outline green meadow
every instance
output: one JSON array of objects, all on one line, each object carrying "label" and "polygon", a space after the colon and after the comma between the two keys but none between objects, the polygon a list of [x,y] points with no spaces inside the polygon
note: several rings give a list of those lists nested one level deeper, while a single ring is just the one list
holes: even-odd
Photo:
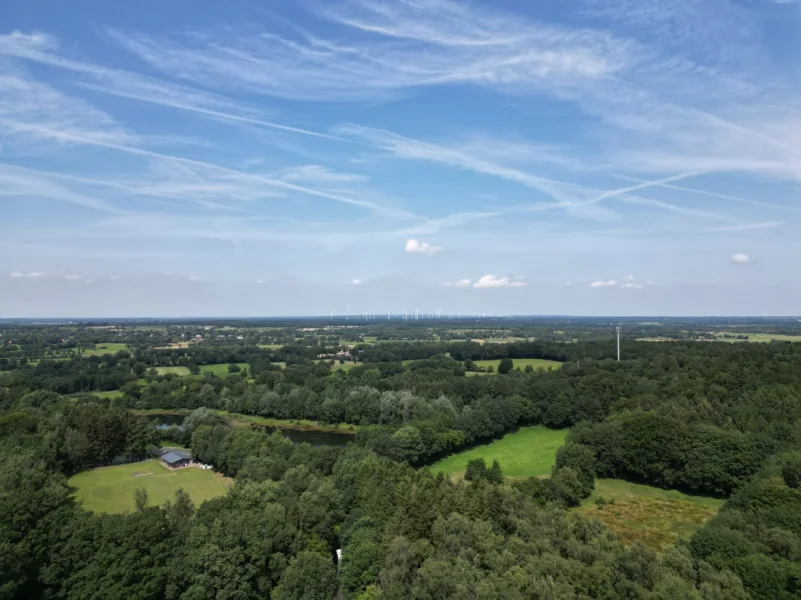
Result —
[{"label": "green meadow", "polygon": [[555,462],[557,448],[562,446],[568,433],[567,429],[559,430],[549,429],[543,426],[521,427],[518,431],[506,435],[501,439],[451,455],[433,464],[430,468],[435,472],[441,472],[460,476],[464,473],[468,460],[483,458],[489,467],[493,460],[498,460],[505,477],[524,477],[549,475]]},{"label": "green meadow", "polygon": [[110,343],[97,344],[95,349],[86,349],[81,351],[81,356],[101,356],[107,354],[114,354],[120,351],[128,350],[127,344],[123,343]]},{"label": "green meadow", "polygon": [[[524,370],[530,364],[534,370],[542,369],[546,371],[561,368],[562,364],[561,362],[543,359],[525,358],[513,360],[515,370],[516,369]],[[497,369],[500,363],[500,358],[493,360],[480,360],[474,361],[477,367],[485,368],[493,367],[493,372],[497,372]],[[486,372],[468,372],[467,375],[482,375],[487,374]]]},{"label": "green meadow", "polygon": [[69,479],[69,485],[76,489],[75,498],[88,510],[99,513],[121,513],[135,510],[134,491],[143,487],[148,493],[149,505],[161,505],[168,500],[174,499],[175,492],[182,488],[187,492],[196,506],[204,501],[226,494],[228,485],[222,476],[212,471],[193,467],[172,470],[162,464],[160,460],[153,459],[145,461],[109,467],[103,467],[80,473]]}]

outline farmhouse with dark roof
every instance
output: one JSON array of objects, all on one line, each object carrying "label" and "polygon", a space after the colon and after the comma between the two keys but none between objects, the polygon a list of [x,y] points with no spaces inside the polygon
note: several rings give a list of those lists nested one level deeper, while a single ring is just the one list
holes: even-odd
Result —
[{"label": "farmhouse with dark roof", "polygon": [[169,468],[176,468],[193,465],[193,460],[191,454],[180,450],[170,450],[161,455],[161,459]]}]

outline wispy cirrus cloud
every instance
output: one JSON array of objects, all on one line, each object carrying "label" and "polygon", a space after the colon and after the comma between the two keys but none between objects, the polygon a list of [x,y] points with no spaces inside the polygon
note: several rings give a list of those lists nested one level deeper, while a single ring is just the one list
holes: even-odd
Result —
[{"label": "wispy cirrus cloud", "polygon": [[529,89],[560,84],[569,86],[575,79],[596,78],[615,72],[634,55],[624,41],[596,31],[565,29],[492,10],[444,0],[424,0],[416,3],[380,3],[360,1],[324,5],[318,13],[350,33],[347,43],[326,39],[304,30],[234,33],[230,31],[191,31],[168,36],[155,36],[129,31],[107,30],[109,37],[156,69],[182,79],[206,86],[211,83],[231,89],[301,100],[365,100],[391,98],[415,87],[461,83]]},{"label": "wispy cirrus cloud", "polygon": [[[51,86],[12,72],[0,73],[0,132],[5,142],[28,148],[31,142],[29,133],[33,128],[56,129],[66,134],[62,141],[69,144],[69,136],[76,135],[103,143],[133,144],[140,142],[140,137],[127,131],[108,115],[80,99],[66,95]],[[39,145],[36,151],[47,152],[53,149]]]}]

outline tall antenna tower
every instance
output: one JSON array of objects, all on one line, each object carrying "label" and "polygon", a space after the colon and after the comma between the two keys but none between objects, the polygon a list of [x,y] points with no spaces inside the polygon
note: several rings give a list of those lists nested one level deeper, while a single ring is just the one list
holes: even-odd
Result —
[{"label": "tall antenna tower", "polygon": [[620,339],[621,327],[617,325],[616,329],[617,339],[617,360],[619,363],[621,359],[620,344]]}]

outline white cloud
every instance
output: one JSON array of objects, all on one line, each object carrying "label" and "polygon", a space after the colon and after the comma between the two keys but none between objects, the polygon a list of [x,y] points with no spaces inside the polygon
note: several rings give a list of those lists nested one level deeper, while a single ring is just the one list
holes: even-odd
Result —
[{"label": "white cloud", "polygon": [[39,272],[30,272],[25,275],[26,278],[36,279],[45,277],[45,273]]},{"label": "white cloud", "polygon": [[458,281],[454,284],[455,286],[456,287],[469,287],[472,283],[470,279],[463,279]]},{"label": "white cloud", "polygon": [[12,272],[10,275],[11,278],[22,278],[23,276],[24,275],[20,272]]},{"label": "white cloud", "polygon": [[565,287],[572,287],[573,283],[569,281],[564,283]]},{"label": "white cloud", "polygon": [[622,284],[621,285],[620,287],[624,288],[633,289],[642,289],[644,285],[637,283],[633,283],[630,282]]},{"label": "white cloud", "polygon": [[513,279],[506,277],[499,278],[492,274],[488,274],[483,276],[473,284],[474,287],[479,288],[515,287],[522,287],[527,286],[525,282],[517,278]]},{"label": "white cloud", "polygon": [[260,279],[258,280],[257,280],[253,283],[260,285],[264,283],[264,281]]},{"label": "white cloud", "polygon": [[634,275],[629,274],[626,278],[627,281],[633,281],[635,279]]},{"label": "white cloud", "polygon": [[117,275],[113,275],[109,276],[109,279],[113,281],[118,281],[122,279],[121,276]]},{"label": "white cloud", "polygon": [[361,284],[363,282],[359,279],[354,279],[350,282],[351,284],[352,285],[357,286]]},{"label": "white cloud", "polygon": [[189,276],[188,279],[191,282],[197,282],[201,279],[197,276],[193,275],[191,276]]},{"label": "white cloud", "polygon": [[405,248],[405,252],[410,253],[416,253],[430,255],[440,252],[443,248],[432,245],[426,242],[422,242],[416,239],[409,239],[406,243]]},{"label": "white cloud", "polygon": [[590,288],[613,287],[618,283],[614,280],[609,280],[605,281],[596,281],[589,284]]},{"label": "white cloud", "polygon": [[737,253],[729,257],[731,261],[737,264],[747,264],[751,262],[751,259],[749,255],[742,253]]},{"label": "white cloud", "polygon": [[64,279],[72,281],[77,281],[82,279],[82,276],[78,274],[68,274],[64,276]]}]

